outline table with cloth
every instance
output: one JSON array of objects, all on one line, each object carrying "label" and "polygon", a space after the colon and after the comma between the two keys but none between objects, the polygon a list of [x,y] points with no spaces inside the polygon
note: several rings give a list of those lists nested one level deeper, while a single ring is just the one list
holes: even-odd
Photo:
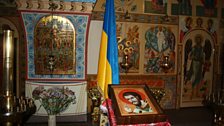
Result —
[{"label": "table with cloth", "polygon": [[121,125],[117,125],[116,116],[114,113],[113,106],[112,108],[112,103],[111,99],[106,99],[104,103],[104,104],[107,108],[108,112],[108,118],[110,126],[171,126],[170,121],[169,123],[168,118],[166,121],[160,122],[155,122],[147,124],[135,124]]}]

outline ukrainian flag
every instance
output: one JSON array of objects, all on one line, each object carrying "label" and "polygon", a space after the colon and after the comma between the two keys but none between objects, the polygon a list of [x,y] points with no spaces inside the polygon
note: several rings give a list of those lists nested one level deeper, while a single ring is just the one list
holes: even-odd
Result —
[{"label": "ukrainian flag", "polygon": [[116,35],[116,21],[114,7],[114,0],[106,0],[106,4],[104,16],[103,29],[101,39],[100,51],[99,56],[98,68],[98,72],[97,79],[98,85],[102,90],[104,94],[104,98],[107,98],[108,96],[108,84],[119,84],[119,75],[118,56],[118,49]]}]

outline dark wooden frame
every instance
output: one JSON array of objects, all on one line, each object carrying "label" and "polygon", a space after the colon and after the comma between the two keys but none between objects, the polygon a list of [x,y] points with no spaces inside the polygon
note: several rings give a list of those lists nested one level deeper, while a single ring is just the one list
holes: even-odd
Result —
[{"label": "dark wooden frame", "polygon": [[[117,125],[137,124],[146,124],[159,122],[163,122],[167,121],[167,117],[164,113],[162,109],[156,101],[151,93],[151,92],[148,86],[144,84],[136,84],[138,85],[132,84],[127,84],[115,85],[111,84],[113,85],[109,85],[109,97],[112,101],[112,106],[116,120]],[[120,103],[117,102],[119,101],[116,97],[116,96],[115,92],[116,88],[130,89],[134,89],[135,91],[136,87],[138,89],[140,88],[144,90],[145,92],[145,93],[152,103],[153,106],[157,112],[157,114],[153,114],[149,113],[145,114],[138,114],[126,115],[122,115],[122,113],[119,108]]]}]

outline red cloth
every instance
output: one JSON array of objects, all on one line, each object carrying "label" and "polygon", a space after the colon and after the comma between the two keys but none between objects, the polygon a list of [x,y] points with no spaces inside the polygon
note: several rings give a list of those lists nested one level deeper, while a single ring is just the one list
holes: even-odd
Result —
[{"label": "red cloth", "polygon": [[171,126],[171,125],[168,121],[164,122],[153,123],[147,124],[139,124],[125,125],[118,125],[116,124],[116,120],[113,109],[112,108],[112,104],[111,99],[106,99],[106,102],[108,110],[108,116],[110,124],[110,126]]}]

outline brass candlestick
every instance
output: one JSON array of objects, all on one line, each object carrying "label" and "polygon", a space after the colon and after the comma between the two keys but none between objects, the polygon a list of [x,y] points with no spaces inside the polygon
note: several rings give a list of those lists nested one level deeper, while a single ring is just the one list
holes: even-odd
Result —
[{"label": "brass candlestick", "polygon": [[90,88],[88,92],[88,95],[89,97],[92,101],[92,105],[91,109],[92,113],[91,116],[92,114],[92,122],[95,123],[99,123],[100,119],[100,115],[101,111],[100,113],[100,107],[103,94],[102,96],[102,89],[101,91],[100,87],[96,86],[91,88]]},{"label": "brass candlestick", "polygon": [[16,98],[13,94],[13,82],[14,78],[13,75],[14,69],[13,65],[14,57],[14,48],[13,35],[13,31],[9,30],[4,30],[3,33],[4,33],[3,38],[3,78],[2,83],[3,91],[3,95],[0,96],[0,125],[7,126],[19,126],[25,122],[31,115],[35,113],[36,109],[36,107],[32,99],[24,98],[25,97]]},{"label": "brass candlestick", "polygon": [[160,66],[163,70],[166,74],[171,67],[169,59],[169,56],[164,56],[164,58]]},{"label": "brass candlestick", "polygon": [[124,61],[120,63],[121,68],[125,70],[125,72],[126,74],[131,67],[132,67],[132,63],[131,63],[127,60],[129,59],[127,54],[126,56],[125,54],[124,59]]}]

